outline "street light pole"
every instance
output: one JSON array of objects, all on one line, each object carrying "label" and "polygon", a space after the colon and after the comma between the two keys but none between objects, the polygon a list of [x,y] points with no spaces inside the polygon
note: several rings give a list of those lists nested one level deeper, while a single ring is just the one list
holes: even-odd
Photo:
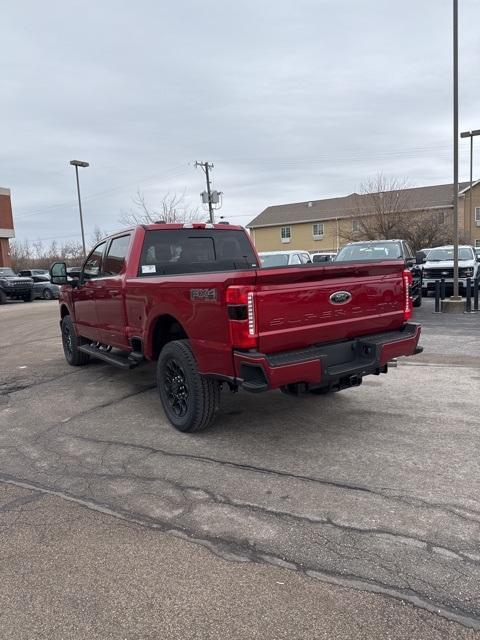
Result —
[{"label": "street light pole", "polygon": [[[480,135],[480,129],[476,130],[463,132],[460,134],[461,138],[470,138],[470,181],[469,204],[469,223],[468,227],[469,233],[469,238],[471,242],[472,237],[473,203],[473,137]],[[465,213],[464,216],[465,219]]]},{"label": "street light pole", "polygon": [[89,163],[87,162],[76,160],[70,161],[70,165],[75,166],[76,176],[76,180],[78,200],[80,221],[82,239],[83,253],[85,259],[86,257],[86,249],[83,219],[81,200],[80,191],[79,180],[79,176],[78,167],[89,167]]},{"label": "street light pole", "polygon": [[459,135],[458,126],[458,0],[453,0],[453,138],[453,165],[454,163],[453,171],[454,175],[453,186],[453,217],[454,265],[453,300],[459,300],[459,284],[458,279],[459,275],[458,254],[459,237],[458,222],[458,139]]}]

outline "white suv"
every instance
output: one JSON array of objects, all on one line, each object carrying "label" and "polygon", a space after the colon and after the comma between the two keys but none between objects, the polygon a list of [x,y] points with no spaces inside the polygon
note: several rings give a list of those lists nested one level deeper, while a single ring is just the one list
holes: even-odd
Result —
[{"label": "white suv", "polygon": [[[425,295],[430,290],[434,290],[435,286],[435,281],[443,278],[448,288],[453,287],[453,246],[450,245],[429,249],[426,257],[426,261],[423,265],[423,272],[422,291]],[[470,277],[473,281],[480,278],[480,267],[479,262],[480,260],[472,246],[462,245],[459,248],[459,290],[465,290],[467,277]]]}]

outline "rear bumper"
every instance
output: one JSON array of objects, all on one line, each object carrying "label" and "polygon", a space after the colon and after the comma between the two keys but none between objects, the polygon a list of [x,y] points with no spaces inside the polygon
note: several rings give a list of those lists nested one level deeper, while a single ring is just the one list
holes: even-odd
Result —
[{"label": "rear bumper", "polygon": [[413,355],[422,351],[418,346],[421,329],[420,324],[408,323],[398,330],[365,336],[355,339],[336,343],[320,345],[292,351],[269,354],[235,351],[234,356],[235,369],[237,378],[244,389],[255,392],[301,384],[305,390],[312,388],[343,388],[360,384],[363,376],[370,374],[378,374],[387,372],[387,363],[397,357]]}]

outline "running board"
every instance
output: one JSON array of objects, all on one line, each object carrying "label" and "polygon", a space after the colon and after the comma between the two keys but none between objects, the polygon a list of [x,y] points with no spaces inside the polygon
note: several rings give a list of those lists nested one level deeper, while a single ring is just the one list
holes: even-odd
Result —
[{"label": "running board", "polygon": [[79,351],[104,361],[119,368],[128,370],[134,368],[140,364],[144,359],[136,352],[129,353],[127,356],[118,355],[104,350],[92,345],[82,345],[78,347]]}]

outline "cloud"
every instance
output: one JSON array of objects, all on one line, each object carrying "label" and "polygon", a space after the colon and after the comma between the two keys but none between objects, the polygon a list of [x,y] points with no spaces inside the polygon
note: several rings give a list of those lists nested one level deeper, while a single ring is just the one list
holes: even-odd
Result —
[{"label": "cloud", "polygon": [[[180,0],[173,4],[142,0],[132,3],[110,0],[99,3],[7,0],[3,6],[0,27],[0,70],[4,95],[0,104],[0,184],[11,188],[18,237],[49,238],[79,234],[74,175],[67,162],[74,157],[90,161],[91,167],[80,172],[87,233],[96,225],[108,230],[118,228],[121,211],[131,207],[131,198],[140,187],[152,203],[166,192],[185,190],[188,201],[196,207],[204,185],[202,172],[193,168],[194,160],[214,161],[214,185],[225,193],[222,214],[244,224],[270,204],[352,193],[367,176],[380,172],[408,177],[414,185],[451,181],[451,2],[442,0],[392,2],[337,0],[244,0],[236,2]],[[477,33],[479,10],[474,0],[462,2],[460,26],[461,94],[461,123],[467,128],[480,126],[475,119],[480,90],[476,78],[480,51]],[[467,175],[468,148],[461,146],[462,173]]]}]

